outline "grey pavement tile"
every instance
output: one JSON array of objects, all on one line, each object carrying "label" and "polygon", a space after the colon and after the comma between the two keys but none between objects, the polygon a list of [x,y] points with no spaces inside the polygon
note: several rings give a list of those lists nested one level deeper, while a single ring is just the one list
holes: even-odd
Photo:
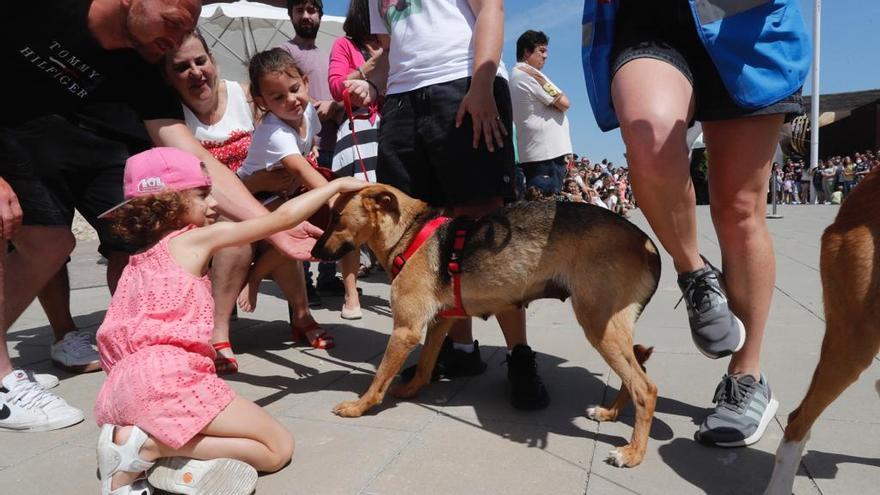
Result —
[{"label": "grey pavement tile", "polygon": [[[4,495],[65,494],[92,494],[100,491],[100,486],[96,476],[97,471],[94,447],[90,449],[72,445],[60,444],[36,457],[31,458],[17,469],[5,469],[0,472],[0,486]],[[8,450],[4,442],[4,450]]]},{"label": "grey pavement tile", "polygon": [[586,495],[635,495],[638,493],[617,483],[612,481],[597,473],[591,471],[586,491]]},{"label": "grey pavement tile", "polygon": [[346,495],[358,493],[373,480],[378,473],[396,461],[400,451],[411,441],[412,433],[360,427],[349,424],[335,424],[298,418],[283,417],[279,420],[294,434],[296,445],[293,462],[277,473],[263,476],[258,481],[257,494],[312,495]]},{"label": "grey pavement tile", "polygon": [[418,431],[432,418],[438,414],[453,395],[465,384],[461,381],[447,381],[436,383],[422,391],[418,396],[412,399],[399,399],[388,395],[382,403],[358,418],[337,417],[332,411],[337,404],[343,401],[354,400],[368,388],[373,378],[373,374],[354,373],[342,375],[327,387],[302,396],[301,400],[289,401],[290,407],[280,412],[283,416],[322,421],[329,423],[390,430],[407,431]]},{"label": "grey pavement tile", "polygon": [[[494,425],[490,422],[477,424],[443,416],[440,416],[419,433],[400,453],[393,463],[388,465],[363,491],[369,494],[387,494],[516,493],[583,493],[592,450],[592,440],[553,434],[546,435],[540,426],[517,424]],[[533,438],[542,439],[536,445],[521,440]]]},{"label": "grey pavement tile", "polygon": [[[880,482],[880,425],[826,420],[824,416],[813,426],[810,440],[807,444],[802,462],[824,495],[839,495],[877,493]],[[877,411],[878,402],[875,398],[868,408]],[[798,480],[804,479],[803,467],[798,476]]]},{"label": "grey pavement tile", "polygon": [[[761,494],[768,480],[773,464],[773,454],[782,432],[776,423],[771,424],[762,440],[749,448],[727,449],[707,447],[697,443],[691,438],[695,427],[688,421],[667,421],[672,430],[671,438],[664,440],[650,439],[644,462],[635,468],[623,469],[608,465],[605,460],[610,448],[600,444],[593,459],[588,493],[604,493],[593,489],[593,480],[599,477],[603,484],[612,484],[617,493],[660,494],[697,494],[726,495]],[[626,444],[629,434],[629,426],[623,423],[601,423],[598,436],[616,439],[617,445]],[[796,494],[814,494],[819,492],[811,487],[810,479],[798,478],[795,488]]]},{"label": "grey pavement tile", "polygon": [[[94,421],[87,417],[82,423],[64,429],[40,433],[0,432],[0,469],[0,487],[4,487],[1,491],[5,493],[5,484],[2,481],[2,476],[19,471],[42,471],[53,464],[45,462],[45,456],[69,445],[84,449],[89,449],[89,461],[92,465],[92,473],[95,468],[95,454],[94,450],[99,430],[94,426]],[[43,493],[34,491],[29,493]]]}]

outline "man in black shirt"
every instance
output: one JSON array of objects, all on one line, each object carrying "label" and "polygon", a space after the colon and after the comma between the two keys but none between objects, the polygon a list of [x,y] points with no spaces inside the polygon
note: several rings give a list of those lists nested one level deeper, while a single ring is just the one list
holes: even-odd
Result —
[{"label": "man in black shirt", "polygon": [[[69,227],[75,207],[94,223],[101,236],[102,251],[109,258],[108,281],[112,288],[127,260],[126,248],[106,232],[106,225],[94,217],[121,199],[123,162],[146,136],[154,145],[178,147],[200,156],[212,178],[214,195],[223,214],[240,220],[267,213],[235,176],[203,148],[184,124],[180,102],[163,80],[157,64],[165,53],[176,48],[196,25],[201,6],[200,0],[53,0],[49,2],[11,2],[0,22],[0,56],[4,62],[5,83],[0,116],[0,238],[14,249],[0,261],[0,333],[0,380],[7,393],[0,400],[0,429],[31,431],[61,428],[82,421],[82,413],[42,388],[58,382],[51,377],[13,371],[6,343],[6,331],[68,257],[75,243]],[[278,248],[292,256],[307,258],[315,231],[304,226],[270,238]],[[133,108],[136,118],[126,118],[118,108]],[[20,400],[40,395],[40,400]]]}]

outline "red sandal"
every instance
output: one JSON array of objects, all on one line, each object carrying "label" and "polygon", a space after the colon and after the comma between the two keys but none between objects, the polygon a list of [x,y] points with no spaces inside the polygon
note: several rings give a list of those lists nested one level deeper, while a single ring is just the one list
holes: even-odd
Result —
[{"label": "red sandal", "polygon": [[[334,337],[323,330],[318,323],[313,321],[313,322],[304,327],[297,327],[291,324],[292,330],[293,340],[297,342],[308,342],[313,348],[320,349],[330,349],[335,347],[335,342]],[[313,339],[309,339],[308,332],[312,331],[315,330],[321,331]]]},{"label": "red sandal", "polygon": [[229,357],[221,355],[218,351],[225,349],[231,349],[231,344],[227,341],[219,342],[212,344],[212,345],[216,352],[216,356],[214,362],[217,375],[226,375],[238,372],[239,368],[237,360],[235,357]]}]

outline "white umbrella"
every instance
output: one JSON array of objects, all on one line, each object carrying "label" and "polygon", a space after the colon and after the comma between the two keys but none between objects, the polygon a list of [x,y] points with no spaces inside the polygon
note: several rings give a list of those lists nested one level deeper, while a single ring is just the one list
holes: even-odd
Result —
[{"label": "white umbrella", "polygon": [[[254,53],[279,45],[292,38],[295,34],[286,9],[257,2],[240,0],[227,3],[215,3],[203,6],[198,25],[220,67],[221,74],[225,79],[247,81],[247,62]],[[318,46],[328,52],[334,40],[343,34],[342,29],[343,17],[324,15],[316,42]]]}]

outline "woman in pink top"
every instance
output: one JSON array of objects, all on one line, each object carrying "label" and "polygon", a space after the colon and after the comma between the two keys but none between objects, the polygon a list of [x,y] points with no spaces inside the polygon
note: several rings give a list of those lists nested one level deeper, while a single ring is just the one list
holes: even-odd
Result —
[{"label": "woman in pink top", "polygon": [[[346,36],[337,38],[331,48],[328,75],[329,87],[334,100],[343,102],[344,81],[352,79],[364,79],[377,68],[387,67],[387,58],[377,38],[370,33],[369,12],[368,0],[351,0],[343,27]],[[377,143],[375,139],[367,144],[360,140],[357,151],[350,134],[346,136],[340,134],[337,141],[332,170],[340,176],[359,176],[370,182],[376,182],[375,172],[377,156]],[[355,120],[356,135],[363,139],[368,130],[374,133],[380,105],[375,104],[365,108],[354,108],[354,115],[366,114],[367,120]],[[355,287],[356,281],[354,273],[369,274],[369,268],[362,264],[358,270],[358,252],[353,252],[342,259],[344,281],[347,286]],[[361,165],[353,163],[358,158],[362,160],[367,173],[362,172]],[[353,293],[348,288],[346,293]],[[343,125],[349,124],[347,119]]]},{"label": "woman in pink top", "polygon": [[97,423],[102,426],[97,449],[102,494],[150,493],[141,477],[149,469],[149,485],[176,493],[211,493],[250,494],[256,486],[257,470],[270,472],[280,470],[293,456],[293,439],[290,432],[253,402],[237,396],[214,372],[212,340],[213,301],[207,271],[214,253],[224,247],[251,243],[300,223],[337,193],[360,189],[365,183],[345,178],[299,196],[267,215],[246,221],[216,223],[215,200],[210,196],[211,183],[198,157],[174,148],[154,148],[128,159],[124,176],[125,202],[101,216],[111,218],[114,230],[127,241],[145,248],[130,258],[97,336],[103,368],[108,375],[97,397],[94,412]]},{"label": "woman in pink top", "polygon": [[[377,67],[387,63],[387,56],[384,52],[376,36],[370,33],[369,13],[368,0],[352,0],[342,28],[346,35],[336,39],[331,49],[328,73],[328,82],[332,96],[337,101],[343,101],[344,80],[361,79],[366,80],[368,75]],[[371,119],[375,118],[378,106],[370,106]]]}]

